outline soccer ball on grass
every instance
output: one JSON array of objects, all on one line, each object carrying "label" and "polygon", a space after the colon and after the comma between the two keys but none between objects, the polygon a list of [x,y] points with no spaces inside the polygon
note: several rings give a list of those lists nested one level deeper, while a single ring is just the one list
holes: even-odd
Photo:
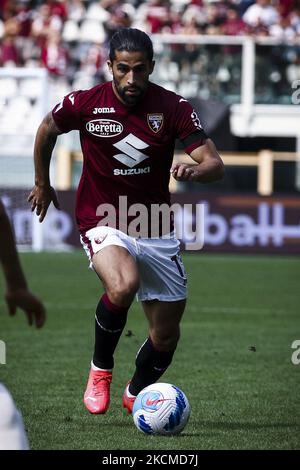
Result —
[{"label": "soccer ball on grass", "polygon": [[143,433],[155,435],[174,435],[178,434],[183,430],[187,423],[190,415],[190,405],[183,391],[174,385],[166,383],[156,383],[146,387],[138,394],[134,404],[132,413],[135,425]]}]

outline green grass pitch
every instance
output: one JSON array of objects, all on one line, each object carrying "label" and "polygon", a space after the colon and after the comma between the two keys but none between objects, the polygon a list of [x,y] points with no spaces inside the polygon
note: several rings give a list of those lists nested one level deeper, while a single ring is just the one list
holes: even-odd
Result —
[{"label": "green grass pitch", "polygon": [[173,363],[162,380],[174,383],[187,394],[192,408],[190,421],[182,435],[175,437],[155,437],[143,435],[136,429],[130,416],[126,416],[121,404],[122,390],[133,372],[135,353],[147,335],[147,325],[140,305],[135,302],[130,311],[128,322],[116,354],[111,406],[106,415],[93,417],[84,409],[82,398],[86,384],[93,344],[94,310],[102,291],[97,276],[87,269],[87,260],[81,251],[69,254],[22,254],[22,263],[30,281],[30,287],[45,301],[48,312],[47,324],[41,331],[28,328],[20,311],[15,318],[8,317],[3,299],[3,282],[1,289],[0,314],[0,339],[5,341],[7,349],[7,365],[0,365],[0,378],[10,389],[18,406],[22,411],[32,449],[114,449],[173,450],[227,449],[300,449],[300,365],[293,365],[291,361],[293,340],[300,339],[300,259],[256,256],[208,255],[185,255],[185,262],[189,277],[189,300],[182,326],[182,337]]}]

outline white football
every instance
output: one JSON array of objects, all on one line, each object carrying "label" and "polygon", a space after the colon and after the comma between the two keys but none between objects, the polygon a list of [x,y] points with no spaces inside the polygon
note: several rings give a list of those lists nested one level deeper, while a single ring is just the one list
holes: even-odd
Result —
[{"label": "white football", "polygon": [[178,434],[183,430],[187,423],[190,415],[190,406],[188,400],[183,391],[174,385],[166,383],[157,383],[149,385],[138,394],[134,404],[132,413],[135,425],[143,433],[154,435],[174,435]]}]

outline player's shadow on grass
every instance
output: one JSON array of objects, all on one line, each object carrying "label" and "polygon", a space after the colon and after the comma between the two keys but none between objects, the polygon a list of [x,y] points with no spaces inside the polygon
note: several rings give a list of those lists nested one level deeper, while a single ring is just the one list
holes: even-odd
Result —
[{"label": "player's shadow on grass", "polygon": [[280,428],[299,428],[300,423],[268,423],[264,424],[244,422],[236,423],[238,422],[208,422],[202,421],[198,424],[203,428],[208,428],[216,430],[216,429],[221,430],[246,430],[253,429],[253,430],[257,429]]}]

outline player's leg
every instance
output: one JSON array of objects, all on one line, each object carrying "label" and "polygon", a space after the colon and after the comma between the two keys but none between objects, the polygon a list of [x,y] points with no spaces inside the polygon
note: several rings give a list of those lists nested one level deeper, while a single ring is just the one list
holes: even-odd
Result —
[{"label": "player's leg", "polygon": [[113,354],[126,323],[128,310],[133,300],[139,285],[139,277],[136,262],[133,257],[125,248],[118,246],[108,246],[94,255],[92,260],[94,269],[102,281],[105,289],[105,293],[100,300],[96,312],[96,329],[95,348],[93,362],[96,367],[109,370],[113,368]]},{"label": "player's leg", "polygon": [[138,352],[136,359],[136,369],[132,379],[126,388],[123,397],[123,404],[130,412],[136,395],[146,386],[156,382],[163,374],[171,363],[180,335],[180,321],[184,312],[186,299],[172,302],[164,302],[156,300],[143,302],[143,307],[149,322],[149,336]]},{"label": "player's leg", "polygon": [[85,394],[84,401],[87,408],[91,413],[105,413],[109,405],[109,388],[112,377],[112,371],[114,364],[113,355],[127,320],[127,313],[139,285],[139,279],[136,261],[125,247],[113,245],[106,246],[92,256],[93,267],[101,280],[105,289],[105,293],[101,298],[96,308],[95,325],[95,344],[91,370],[87,388]]},{"label": "player's leg", "polygon": [[136,363],[136,371],[131,382],[131,392],[135,395],[143,388],[148,385],[155,382],[160,378],[171,363],[180,335],[180,323],[186,304],[186,299],[173,302],[149,301],[143,302],[143,307],[149,322],[149,336],[137,354]]},{"label": "player's leg", "polygon": [[140,281],[140,286],[137,296],[142,303],[149,322],[149,336],[138,352],[136,359],[136,370],[131,381],[126,387],[123,397],[123,406],[131,411],[136,394],[144,387],[158,380],[170,364],[179,338],[179,324],[185,308],[187,293],[187,280],[185,270],[179,252],[179,242],[172,233],[169,238],[151,239],[141,239],[137,241]]}]

